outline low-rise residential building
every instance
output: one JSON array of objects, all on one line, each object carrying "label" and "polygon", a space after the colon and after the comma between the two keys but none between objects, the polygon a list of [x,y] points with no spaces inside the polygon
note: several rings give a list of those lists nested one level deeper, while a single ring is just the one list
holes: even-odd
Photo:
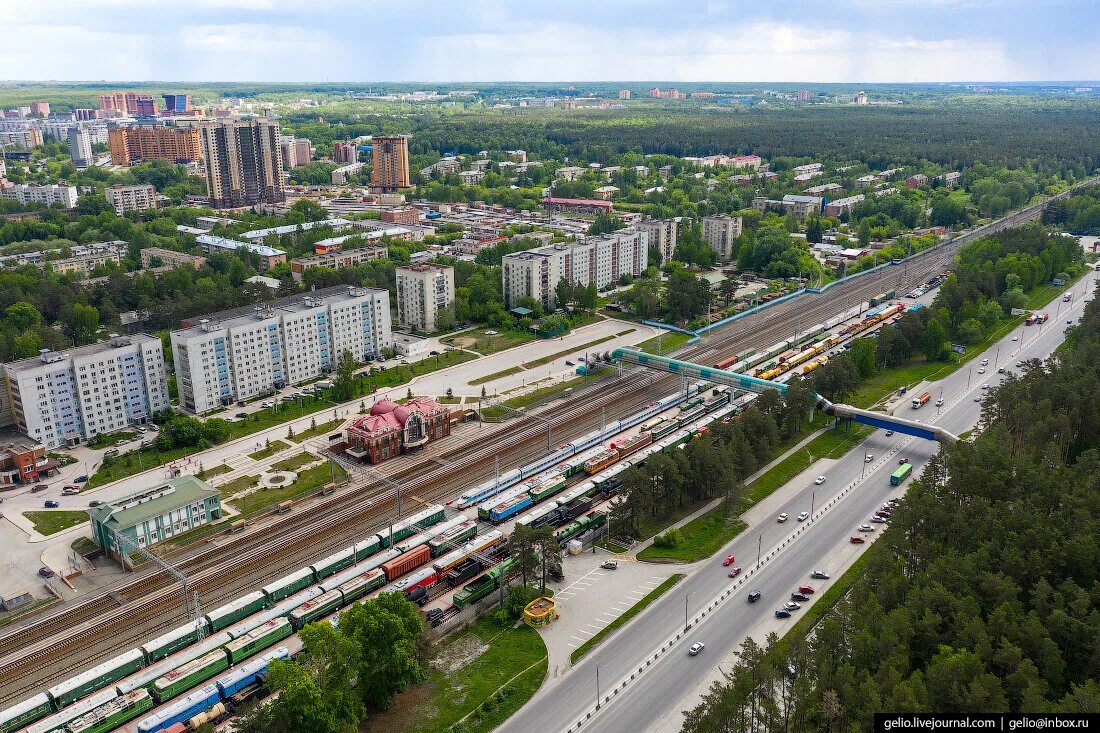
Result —
[{"label": "low-rise residential building", "polygon": [[917,188],[929,184],[929,177],[923,174],[916,174],[905,179],[905,185],[909,188]]},{"label": "low-rise residential building", "polygon": [[617,186],[607,185],[595,189],[594,194],[598,200],[606,201],[610,201],[620,190]]},{"label": "low-rise residential building", "polygon": [[389,255],[386,247],[358,247],[353,249],[343,250],[336,249],[324,253],[292,260],[290,264],[293,279],[300,282],[306,270],[318,267],[324,267],[336,270],[378,259],[384,259]]},{"label": "low-rise residential building", "polygon": [[88,510],[94,541],[106,554],[120,559],[131,554],[135,548],[146,548],[221,518],[220,491],[190,475],[175,478],[135,494],[104,503]]},{"label": "low-rise residential building", "polygon": [[109,188],[105,192],[108,203],[113,206],[117,214],[121,216],[130,211],[140,211],[157,208],[157,192],[153,185],[116,185]]},{"label": "low-rise residential building", "polygon": [[35,203],[47,206],[58,204],[67,209],[75,207],[79,197],[75,186],[52,184],[47,185],[31,184],[15,184],[4,189],[1,195],[7,199],[18,201],[22,206]]},{"label": "low-rise residential building", "polygon": [[556,169],[555,174],[556,178],[561,178],[567,181],[573,181],[584,173],[586,169],[578,166],[565,166]]},{"label": "low-rise residential building", "polygon": [[742,216],[716,215],[703,217],[703,237],[717,257],[720,262],[727,263],[733,258],[735,242],[742,232]]},{"label": "low-rise residential building", "polygon": [[554,310],[557,306],[555,289],[562,279],[581,286],[592,284],[602,290],[614,285],[624,275],[639,276],[648,268],[648,232],[636,229],[624,229],[602,236],[592,237],[580,242],[565,242],[507,255],[503,259],[503,291],[506,308],[515,307],[519,298],[529,296],[540,302],[545,310]]},{"label": "low-rise residential building", "polygon": [[591,214],[610,213],[613,209],[613,204],[609,201],[605,201],[589,199],[580,199],[553,197],[545,197],[542,201],[543,207],[550,211]]},{"label": "low-rise residential building", "polygon": [[56,472],[59,462],[48,457],[45,446],[35,440],[16,438],[4,442],[0,447],[0,485],[11,486],[32,484]]},{"label": "low-rise residential building", "polygon": [[660,263],[653,263],[661,265],[674,260],[680,221],[680,217],[666,219],[646,219],[637,223],[635,228],[648,234],[648,247],[657,247],[661,254]]},{"label": "low-rise residential building", "polygon": [[396,268],[396,297],[400,324],[425,332],[435,332],[439,326],[439,314],[454,306],[454,268],[449,266],[432,264],[418,264]]},{"label": "low-rise residential building", "polygon": [[181,407],[191,412],[202,413],[333,372],[346,351],[359,363],[374,359],[392,344],[389,291],[375,288],[334,287],[281,298],[254,306],[234,309],[184,321],[183,328],[170,333]]},{"label": "low-rise residential building", "polygon": [[354,226],[354,222],[341,218],[327,219],[279,226],[247,231],[239,235],[244,239],[253,243],[259,243],[271,236],[280,237],[287,234],[293,234],[298,232],[309,231],[316,228],[329,228],[336,232],[344,231]]},{"label": "low-rise residential building", "polygon": [[200,244],[204,253],[208,254],[219,251],[226,251],[247,250],[256,254],[259,258],[261,273],[280,263],[287,261],[286,252],[265,245],[239,241],[210,234],[205,234],[197,236],[196,241]]},{"label": "low-rise residential building", "polygon": [[875,184],[879,179],[878,175],[872,174],[867,174],[856,179],[856,184],[860,186],[869,186]]},{"label": "low-rise residential building", "polygon": [[330,175],[330,180],[333,185],[346,185],[350,177],[359,173],[364,169],[366,164],[356,161],[339,167],[333,170]]},{"label": "low-rise residential building", "polygon": [[951,171],[938,176],[946,188],[955,188],[961,181],[962,172],[955,171]]},{"label": "low-rise residential building", "polygon": [[809,187],[803,190],[803,194],[813,196],[826,196],[843,190],[843,186],[836,183],[828,183]]},{"label": "low-rise residential building", "polygon": [[793,212],[799,221],[803,221],[811,216],[816,216],[821,213],[822,197],[796,195],[788,194],[781,200],[774,200],[763,197],[757,197],[753,199],[752,205],[754,209],[761,212],[774,211],[782,213]]},{"label": "low-rise residential building", "polygon": [[54,271],[62,274],[73,273],[86,278],[97,268],[104,265],[119,264],[127,246],[126,242],[120,241],[107,242],[83,246],[79,249],[73,248],[71,256],[59,259],[46,260],[41,263],[43,266],[48,264]]},{"label": "low-rise residential building", "polygon": [[468,186],[474,186],[480,183],[484,176],[484,171],[471,170],[469,171],[462,171],[458,173],[459,178],[462,184]]},{"label": "low-rise residential building", "polygon": [[384,222],[415,226],[419,224],[420,220],[420,212],[416,209],[408,207],[402,208],[387,209],[380,212],[380,219]]},{"label": "low-rise residential building", "polygon": [[454,157],[444,157],[439,161],[431,165],[421,169],[421,174],[427,177],[431,177],[433,173],[437,173],[441,175],[445,175],[449,173],[457,173],[461,171],[462,166],[462,162],[458,159]]},{"label": "low-rise residential building", "polygon": [[112,335],[109,341],[57,352],[45,350],[38,356],[5,364],[4,369],[15,424],[21,433],[49,448],[74,445],[102,433],[112,433],[149,420],[154,413],[170,407],[161,340],[143,333],[129,336]]},{"label": "low-rise residential building", "polygon": [[846,213],[850,213],[854,207],[866,198],[862,193],[848,197],[834,200],[827,203],[824,210],[825,215],[831,217],[838,217]]},{"label": "low-rise residential building", "polygon": [[149,247],[141,250],[139,254],[141,262],[143,268],[191,266],[198,269],[205,265],[206,261],[205,257],[157,247]]}]

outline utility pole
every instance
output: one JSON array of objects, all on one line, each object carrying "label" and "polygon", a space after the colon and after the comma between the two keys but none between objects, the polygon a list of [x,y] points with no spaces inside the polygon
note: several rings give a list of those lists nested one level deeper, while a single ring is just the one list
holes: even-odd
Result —
[{"label": "utility pole", "polygon": [[688,607],[688,603],[690,596],[694,594],[694,591],[689,591],[685,596],[685,631],[687,631],[689,627],[688,622],[688,614],[689,612]]},{"label": "utility pole", "polygon": [[599,672],[600,668],[605,665],[596,665],[596,687],[597,695],[596,708],[598,711],[601,707],[601,698],[599,678]]},{"label": "utility pole", "polygon": [[758,537],[758,557],[757,568],[759,568],[761,563],[762,555],[762,532]]}]

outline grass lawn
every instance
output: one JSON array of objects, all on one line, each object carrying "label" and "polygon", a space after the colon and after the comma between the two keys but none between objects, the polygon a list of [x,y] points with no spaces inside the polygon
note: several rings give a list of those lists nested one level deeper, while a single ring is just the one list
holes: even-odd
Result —
[{"label": "grass lawn", "polygon": [[498,332],[493,335],[488,335],[485,331],[494,329],[477,329],[441,339],[443,343],[470,350],[483,355],[488,355],[494,353],[535,340],[536,336],[530,332],[510,331]]},{"label": "grass lawn", "polygon": [[[434,356],[406,365],[399,365],[380,371],[376,371],[371,374],[368,382],[376,388],[386,388],[402,385],[417,377],[478,358],[478,354],[470,351],[456,350]],[[360,397],[362,393],[356,392],[352,397]]]},{"label": "grass lawn", "polygon": [[746,510],[765,498],[811,466],[819,458],[838,458],[875,429],[864,425],[853,425],[850,433],[842,428],[834,428],[817,437],[805,446],[771,468],[748,486],[741,511]]},{"label": "grass lawn", "polygon": [[602,641],[631,620],[665,593],[686,576],[682,574],[674,574],[640,600],[612,622],[586,641],[571,653],[571,663],[575,664],[589,651],[599,645]]},{"label": "grass lawn", "polygon": [[289,439],[295,442],[300,443],[309,438],[329,432],[335,429],[339,425],[344,421],[340,419],[335,419],[327,422],[317,424],[316,426],[302,431],[293,435]]},{"label": "grass lawn", "polygon": [[521,366],[528,369],[544,365],[574,353],[579,354],[589,348],[614,339],[616,335],[609,335],[559,352],[525,363]]},{"label": "grass lawn", "polygon": [[196,474],[197,478],[204,480],[225,473],[231,472],[234,469],[224,464],[220,464],[211,468],[200,471]]},{"label": "grass lawn", "polygon": [[279,439],[275,439],[270,441],[265,447],[247,455],[254,460],[261,460],[274,454],[286,448],[290,447],[291,444]]},{"label": "grass lawn", "polygon": [[[505,400],[504,404],[517,409],[523,409],[533,404],[545,402],[570,389],[574,389],[585,385],[586,377],[582,375],[575,378],[551,385]],[[502,408],[489,406],[483,409],[484,418],[505,417],[513,414]],[[588,382],[613,374],[613,370],[606,368],[587,376]]]},{"label": "grass lawn", "polygon": [[221,492],[223,497],[229,497],[235,493],[252,487],[256,485],[258,481],[258,476],[245,475],[237,478],[222,485],[217,487]]},{"label": "grass lawn", "polygon": [[320,488],[331,481],[331,471],[335,469],[335,476],[338,483],[346,477],[346,471],[337,464],[329,465],[323,464],[299,473],[296,481],[284,487],[261,489],[233,501],[233,503],[243,516],[268,508],[285,500],[298,498]]},{"label": "grass lawn", "polygon": [[293,471],[301,466],[318,461],[318,457],[308,452],[302,452],[273,464],[272,468],[279,471]]},{"label": "grass lawn", "polygon": [[58,510],[56,511],[27,511],[22,514],[32,522],[36,531],[41,534],[48,536],[90,520],[86,511]]},{"label": "grass lawn", "polygon": [[748,526],[744,522],[734,517],[726,517],[724,505],[720,504],[712,510],[686,524],[679,530],[683,537],[683,543],[673,548],[665,548],[652,545],[636,555],[641,560],[662,560],[688,563],[697,561],[711,556]]},{"label": "grass lawn", "polygon": [[[486,618],[480,618],[468,631],[445,640],[436,657],[448,658],[449,652],[459,654],[461,649],[474,645],[486,647],[478,656],[452,671],[428,666],[426,682],[411,688],[399,696],[389,711],[369,722],[369,730],[403,730],[412,733],[440,733],[463,721],[460,730],[464,733],[488,733],[521,707],[540,687],[547,670],[547,652],[539,633],[526,625],[502,627]],[[411,708],[404,698],[416,702]]]},{"label": "grass lawn", "polygon": [[480,385],[521,372],[524,368],[517,366],[515,366],[481,377],[469,381],[469,385]]},{"label": "grass lawn", "polygon": [[87,488],[94,488],[180,459],[200,451],[197,446],[188,446],[167,451],[159,451],[152,447],[126,453],[114,458],[106,459],[90,478],[86,485]]},{"label": "grass lawn", "polygon": [[686,343],[692,338],[690,335],[676,331],[671,331],[660,336],[649,339],[635,346],[634,348],[651,354],[665,353]]},{"label": "grass lawn", "polygon": [[79,537],[71,543],[70,547],[76,552],[81,555],[89,555],[99,550],[98,546],[93,540],[88,537]]}]

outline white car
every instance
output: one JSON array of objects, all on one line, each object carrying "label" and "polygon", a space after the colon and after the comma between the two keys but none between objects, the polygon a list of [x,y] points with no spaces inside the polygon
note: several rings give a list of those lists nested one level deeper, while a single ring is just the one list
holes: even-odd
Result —
[{"label": "white car", "polygon": [[990,387],[991,386],[987,383],[983,383],[981,386],[981,389],[984,390],[988,390]]},{"label": "white car", "polygon": [[778,515],[777,520],[779,523],[783,523],[787,521],[789,517],[788,513],[785,512]]},{"label": "white car", "polygon": [[1019,337],[1017,336],[1013,336],[1012,339],[1013,342],[1015,342],[1019,340]]},{"label": "white car", "polygon": [[688,651],[689,655],[694,656],[698,655],[705,647],[704,643],[697,642],[692,644]]},{"label": "white car", "polygon": [[874,523],[884,523],[887,521],[884,517],[877,515],[870,517],[870,521]]},{"label": "white car", "polygon": [[988,358],[983,358],[981,361],[981,365],[985,367],[988,363]]},{"label": "white car", "polygon": [[863,532],[873,532],[875,528],[868,524],[864,523],[857,527],[858,531]]},{"label": "white car", "polygon": [[866,455],[865,456],[865,463],[869,463],[873,461],[875,457],[874,454],[868,454]]},{"label": "white car", "polygon": [[985,374],[986,372],[985,368],[979,368],[978,371],[979,374]]},{"label": "white car", "polygon": [[800,604],[794,601],[789,601],[784,604],[784,608],[789,611],[793,611],[797,610],[801,608]]},{"label": "white car", "polygon": [[261,408],[270,408],[274,406],[274,403],[270,401],[264,401],[262,402],[261,403]]},{"label": "white car", "polygon": [[804,521],[809,517],[809,513],[805,511],[802,512],[797,515],[797,520],[800,522]]},{"label": "white car", "polygon": [[819,485],[823,484],[826,480],[826,476],[819,476],[815,479],[814,483],[815,485]]}]

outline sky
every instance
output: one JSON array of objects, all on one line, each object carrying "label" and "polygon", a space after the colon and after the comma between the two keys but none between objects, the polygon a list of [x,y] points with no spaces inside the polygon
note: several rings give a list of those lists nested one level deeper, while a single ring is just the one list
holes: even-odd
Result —
[{"label": "sky", "polygon": [[1096,33],[1100,26],[1100,0],[675,0],[386,0],[0,0],[0,76],[13,80],[104,81],[435,82],[490,81],[625,81],[810,82],[833,83],[1100,80]]}]

